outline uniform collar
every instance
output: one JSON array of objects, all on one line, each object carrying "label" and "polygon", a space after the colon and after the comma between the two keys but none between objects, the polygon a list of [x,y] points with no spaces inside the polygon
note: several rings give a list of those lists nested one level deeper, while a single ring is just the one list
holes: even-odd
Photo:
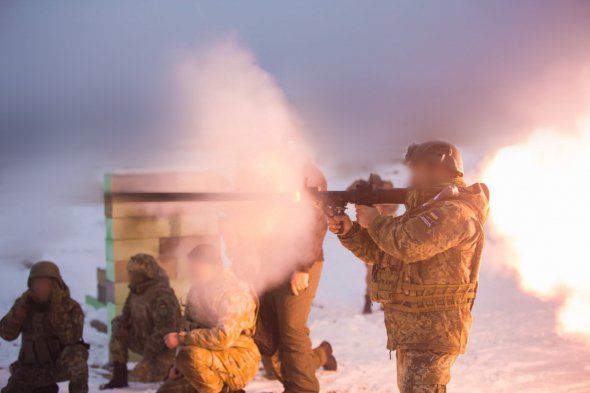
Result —
[{"label": "uniform collar", "polygon": [[442,192],[446,189],[454,187],[455,188],[464,188],[466,185],[462,177],[456,177],[448,182],[442,183],[428,188],[417,190],[410,190],[406,198],[405,206],[407,211],[411,210],[426,203],[436,197]]}]

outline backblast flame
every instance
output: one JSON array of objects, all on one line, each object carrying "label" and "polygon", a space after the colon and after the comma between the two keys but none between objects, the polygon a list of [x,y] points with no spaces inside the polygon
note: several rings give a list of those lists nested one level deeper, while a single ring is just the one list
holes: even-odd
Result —
[{"label": "backblast flame", "polygon": [[557,317],[557,329],[560,334],[581,336],[590,345],[590,257],[588,252],[590,216],[590,184],[588,180],[590,172],[590,120],[582,126],[580,132],[573,134],[559,133],[553,130],[536,130],[527,142],[500,149],[487,166],[483,178],[492,191],[491,222],[492,230],[503,237],[509,245],[512,254],[507,264],[517,271],[523,290],[545,299],[563,299]]}]

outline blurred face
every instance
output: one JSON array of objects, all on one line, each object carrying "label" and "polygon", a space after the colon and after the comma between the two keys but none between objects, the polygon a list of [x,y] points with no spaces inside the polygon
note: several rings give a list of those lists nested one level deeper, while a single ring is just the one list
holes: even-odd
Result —
[{"label": "blurred face", "polygon": [[49,302],[52,296],[53,284],[52,279],[48,278],[35,278],[32,283],[32,290],[35,295],[39,301],[44,302]]},{"label": "blurred face", "polygon": [[197,286],[206,284],[212,280],[218,273],[220,269],[219,265],[216,264],[209,261],[196,259],[189,262],[190,266],[190,273],[193,284],[197,285]]},{"label": "blurred face", "polygon": [[451,179],[456,175],[442,165],[434,165],[428,162],[420,161],[415,161],[407,165],[410,171],[410,187],[420,189],[431,187],[445,182]]},{"label": "blurred face", "polygon": [[128,269],[128,281],[131,286],[136,286],[140,284],[144,281],[145,281],[145,277],[142,273],[135,271],[129,271]]}]

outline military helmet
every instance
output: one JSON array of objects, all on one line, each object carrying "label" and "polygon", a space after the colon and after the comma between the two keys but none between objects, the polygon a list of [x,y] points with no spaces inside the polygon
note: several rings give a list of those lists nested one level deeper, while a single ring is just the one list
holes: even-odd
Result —
[{"label": "military helmet", "polygon": [[27,287],[31,287],[33,280],[37,278],[49,278],[53,279],[59,283],[63,287],[65,287],[58,266],[54,263],[50,261],[40,261],[32,265],[30,270]]},{"label": "military helmet", "polygon": [[127,271],[130,273],[137,273],[142,275],[149,279],[153,279],[159,276],[160,272],[160,268],[157,262],[154,257],[148,254],[139,253],[132,256],[129,260],[127,264]]},{"label": "military helmet", "polygon": [[436,164],[440,164],[455,172],[460,176],[464,175],[463,164],[460,152],[457,147],[449,143],[441,141],[430,141],[422,143],[410,145],[407,150],[404,162],[407,164],[417,161],[424,161]]}]

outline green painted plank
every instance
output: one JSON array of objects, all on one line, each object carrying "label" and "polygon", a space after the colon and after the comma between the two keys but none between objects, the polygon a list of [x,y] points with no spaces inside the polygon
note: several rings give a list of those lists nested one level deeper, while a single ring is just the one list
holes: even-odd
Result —
[{"label": "green painted plank", "polygon": [[105,193],[111,193],[112,191],[112,175],[110,174],[105,174],[103,177],[103,188]]},{"label": "green painted plank", "polygon": [[114,244],[112,240],[108,239],[106,239],[105,252],[106,250],[106,259],[112,261],[114,260]]},{"label": "green painted plank", "polygon": [[106,264],[106,276],[107,280],[112,281],[110,282],[115,282],[115,265],[114,261],[107,259]]},{"label": "green painted plank", "polygon": [[86,295],[85,302],[89,305],[96,309],[104,308],[106,305],[106,304],[99,301],[99,300],[92,296],[88,295]]},{"label": "green painted plank", "polygon": [[107,239],[109,239],[110,240],[114,238],[113,235],[113,222],[112,218],[105,218],[106,240]]},{"label": "green painted plank", "polygon": [[107,303],[106,308],[107,306],[107,318],[108,334],[109,338],[110,338],[112,331],[112,325],[111,323],[113,319],[117,316],[116,313],[116,305],[112,303]]}]

